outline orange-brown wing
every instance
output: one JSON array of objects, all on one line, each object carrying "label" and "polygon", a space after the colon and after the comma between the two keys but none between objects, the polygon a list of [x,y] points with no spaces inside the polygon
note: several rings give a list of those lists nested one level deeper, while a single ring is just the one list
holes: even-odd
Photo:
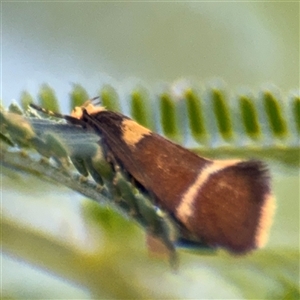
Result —
[{"label": "orange-brown wing", "polygon": [[200,157],[185,149],[152,132],[128,118],[120,114],[108,111],[102,111],[95,114],[84,114],[83,121],[90,125],[100,134],[115,157],[122,165],[139,183],[156,196],[161,206],[174,215],[186,229],[199,239],[213,246],[226,248],[232,252],[243,253],[262,245],[266,239],[267,233],[270,226],[274,204],[269,185],[269,179],[262,163],[255,161],[243,162],[239,160],[213,161]]}]

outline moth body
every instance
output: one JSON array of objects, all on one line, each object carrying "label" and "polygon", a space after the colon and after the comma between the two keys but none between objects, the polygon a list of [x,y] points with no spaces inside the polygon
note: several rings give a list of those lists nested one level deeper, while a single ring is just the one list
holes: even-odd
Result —
[{"label": "moth body", "polygon": [[178,223],[186,238],[202,242],[212,247],[220,247],[234,253],[244,253],[264,245],[266,241],[274,208],[274,201],[270,188],[270,179],[265,166],[262,162],[254,160],[247,161],[237,160],[226,160],[222,161],[206,159],[152,132],[124,115],[97,107],[95,110],[82,108],[82,113],[78,118],[85,126],[90,127],[99,134],[117,161],[135,180],[153,196],[156,204],[168,212]]},{"label": "moth body", "polygon": [[[266,242],[271,224],[275,205],[270,186],[270,178],[266,167],[261,161],[253,160],[245,161],[237,159],[233,160],[211,160],[200,156],[170,141],[140,125],[131,119],[119,113],[107,110],[102,107],[95,107],[88,101],[84,106],[75,108],[70,116],[63,116],[59,114],[51,113],[64,118],[71,124],[79,125],[88,130],[94,131],[99,137],[100,148],[105,150],[104,156],[108,161],[110,156],[118,176],[118,165],[124,173],[121,177],[115,176],[113,171],[108,168],[106,180],[111,181],[113,176],[123,196],[129,193],[128,200],[130,204],[145,220],[151,219],[151,214],[155,215],[155,206],[169,213],[180,233],[180,238],[214,248],[223,248],[233,253],[242,254],[263,246]],[[153,200],[152,208],[143,199],[143,195],[138,196],[131,193],[123,176],[126,172]],[[162,231],[163,240],[169,249],[173,250],[172,241],[168,234],[169,229],[163,229],[166,223],[161,223],[157,228]],[[155,223],[160,224],[158,214],[155,220],[150,222],[153,228]],[[33,104],[34,108],[42,110]]]}]

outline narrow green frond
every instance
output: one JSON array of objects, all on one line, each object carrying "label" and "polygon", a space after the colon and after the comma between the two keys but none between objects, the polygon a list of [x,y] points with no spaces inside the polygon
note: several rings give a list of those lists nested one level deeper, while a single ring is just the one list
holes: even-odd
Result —
[{"label": "narrow green frond", "polygon": [[212,108],[214,112],[217,123],[219,133],[220,133],[223,138],[223,139],[228,140],[232,139],[233,134],[232,123],[230,113],[224,93],[220,90],[216,89],[212,89],[210,93],[210,95],[212,103]]},{"label": "narrow green frond", "polygon": [[188,115],[189,125],[191,132],[191,133],[195,139],[201,141],[199,142],[204,142],[207,138],[207,131],[203,114],[202,102],[203,102],[198,93],[192,89],[187,89],[185,92],[185,100],[186,102]]},{"label": "narrow green frond", "polygon": [[296,129],[297,129],[298,135],[300,135],[300,97],[293,97],[292,102],[292,107],[291,107]]},{"label": "narrow green frond", "polygon": [[82,86],[78,84],[74,84],[73,87],[73,88],[70,94],[70,111],[75,107],[80,106],[86,101],[89,99],[89,96],[87,92]]},{"label": "narrow green frond", "polygon": [[54,112],[59,112],[59,106],[57,97],[56,97],[54,89],[52,89],[49,85],[45,84],[42,86],[41,86],[38,97],[39,101],[39,105],[44,108]]},{"label": "narrow green frond", "polygon": [[140,124],[148,128],[153,128],[153,123],[151,127],[151,124],[152,114],[151,107],[148,105],[150,104],[148,95],[147,95],[145,90],[140,89],[136,89],[131,92],[129,106],[130,104],[131,110],[131,116]]},{"label": "narrow green frond", "polygon": [[167,93],[168,92],[164,93],[159,96],[160,114],[160,120],[163,133],[165,136],[171,139],[178,140],[179,138],[179,133],[177,120],[175,103],[169,94]]},{"label": "narrow green frond", "polygon": [[283,117],[283,114],[282,107],[280,107],[279,102],[272,93],[268,91],[264,91],[262,96],[265,110],[267,119],[269,123],[269,127],[271,131],[275,137],[285,137],[287,134],[287,128],[286,121]]},{"label": "narrow green frond", "polygon": [[116,91],[113,87],[109,85],[104,85],[99,92],[101,103],[102,106],[106,107],[106,109],[114,111],[120,111],[121,108],[120,107],[119,97]]},{"label": "narrow green frond", "polygon": [[239,101],[241,113],[241,118],[243,122],[245,133],[254,139],[258,139],[261,135],[261,126],[260,128],[257,112],[255,106],[253,102],[253,99],[249,99],[248,97],[242,95],[239,97]]},{"label": "narrow green frond", "polygon": [[29,105],[30,104],[34,102],[34,100],[30,93],[26,92],[28,91],[23,91],[21,94],[20,98],[20,102],[23,109],[23,110],[27,110],[27,109]]}]

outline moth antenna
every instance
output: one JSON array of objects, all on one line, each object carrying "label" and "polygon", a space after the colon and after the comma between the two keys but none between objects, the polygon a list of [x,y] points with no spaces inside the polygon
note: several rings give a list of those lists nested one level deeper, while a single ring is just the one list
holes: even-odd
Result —
[{"label": "moth antenna", "polygon": [[[101,105],[102,103],[102,102],[99,96],[97,96],[89,100],[91,101],[93,105]],[[94,101],[97,100],[99,101]]]},{"label": "moth antenna", "polygon": [[32,103],[31,103],[28,105],[36,110],[48,115],[53,116],[59,118],[63,118],[64,120],[65,116],[65,115],[55,112],[54,112],[50,110],[48,110],[37,105]]},{"label": "moth antenna", "polygon": [[[91,97],[90,101],[94,101],[95,100],[100,99],[100,96],[96,96],[92,98]],[[100,103],[100,100],[99,101]]]},{"label": "moth antenna", "polygon": [[94,105],[100,105],[101,103],[101,101],[100,100],[96,102],[94,101],[100,98],[101,97],[97,96],[95,97],[94,97],[85,101],[80,107],[82,108],[86,108],[87,106],[91,104]]},{"label": "moth antenna", "polygon": [[35,104],[32,103],[28,105],[36,110],[48,115],[53,116],[57,118],[65,119],[67,121],[75,125],[79,125],[84,127],[85,123],[81,120],[73,117],[72,116],[64,115],[60,113],[54,112],[43,108]]}]

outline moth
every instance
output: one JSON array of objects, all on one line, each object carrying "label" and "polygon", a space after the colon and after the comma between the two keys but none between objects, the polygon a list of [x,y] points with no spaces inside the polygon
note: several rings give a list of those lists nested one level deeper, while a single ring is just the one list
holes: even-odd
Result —
[{"label": "moth", "polygon": [[[269,173],[264,163],[257,160],[213,160],[199,156],[191,151],[149,130],[123,114],[108,110],[103,107],[93,105],[91,101],[87,101],[83,106],[75,108],[70,115],[63,115],[51,113],[55,116],[64,118],[68,123],[82,127],[87,130],[91,130],[101,137],[101,144],[105,148],[106,155],[114,161],[144,190],[149,193],[154,205],[167,212],[178,228],[180,235],[184,240],[206,245],[212,248],[222,248],[234,254],[244,254],[254,249],[262,247],[266,243],[274,211],[274,198],[271,190]],[[46,111],[35,104],[30,104],[34,108],[41,111]]]}]

